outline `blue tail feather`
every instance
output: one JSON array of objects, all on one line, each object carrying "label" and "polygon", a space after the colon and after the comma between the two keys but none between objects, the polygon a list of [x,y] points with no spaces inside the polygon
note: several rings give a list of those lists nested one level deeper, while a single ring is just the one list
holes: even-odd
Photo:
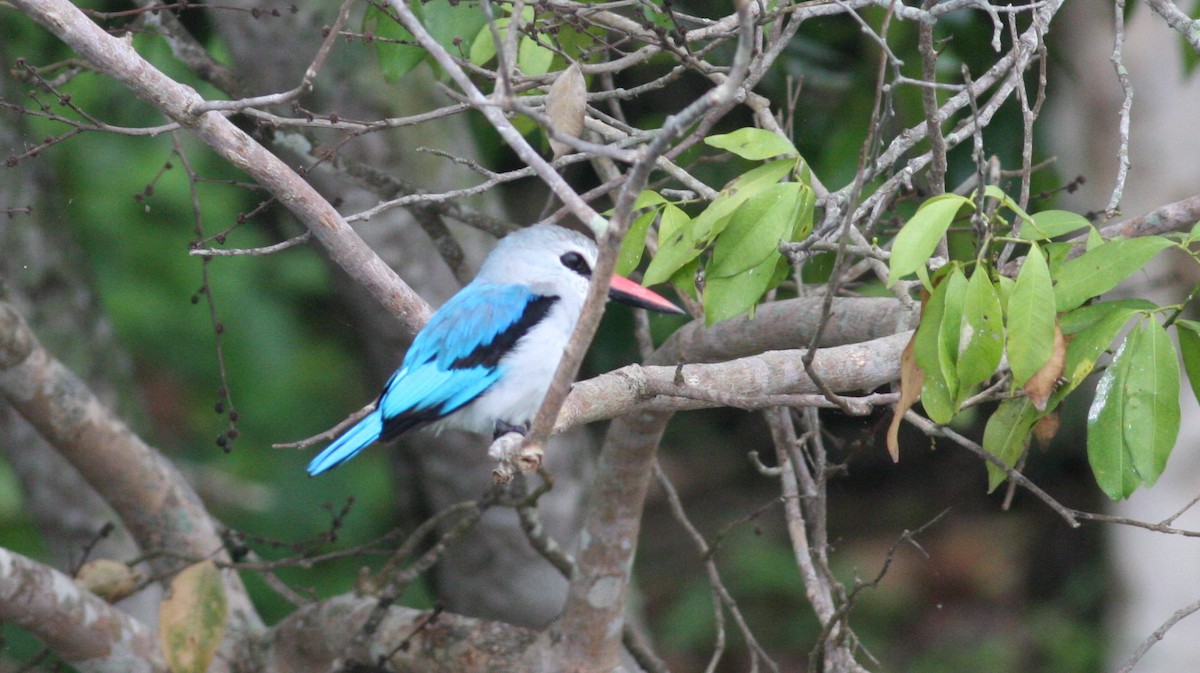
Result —
[{"label": "blue tail feather", "polygon": [[382,414],[377,410],[360,420],[357,424],[347,431],[312,460],[307,467],[307,471],[310,476],[316,476],[350,459],[379,438],[383,428]]}]

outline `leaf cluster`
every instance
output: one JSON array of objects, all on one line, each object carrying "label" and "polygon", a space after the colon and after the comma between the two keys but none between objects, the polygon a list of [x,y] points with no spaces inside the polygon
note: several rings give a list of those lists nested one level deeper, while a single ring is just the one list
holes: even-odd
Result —
[{"label": "leaf cluster", "polygon": [[[928,199],[895,237],[890,260],[891,282],[915,273],[927,289],[920,322],[903,369],[908,391],[901,413],[919,397],[930,420],[947,425],[971,402],[972,395],[1006,363],[1009,392],[987,422],[982,446],[1010,467],[1017,465],[1034,435],[1048,440],[1057,426],[1056,409],[1098,366],[1115,341],[1116,351],[1100,378],[1088,416],[1087,454],[1098,486],[1113,500],[1128,497],[1138,486],[1152,486],[1164,470],[1180,425],[1178,354],[1165,329],[1173,324],[1179,333],[1185,367],[1200,372],[1200,335],[1194,322],[1177,319],[1183,305],[1162,307],[1145,300],[1093,301],[1145,266],[1153,257],[1169,247],[1188,252],[1200,229],[1175,239],[1161,236],[1105,240],[1083,216],[1053,209],[1029,215],[999,188],[989,187],[983,200],[998,207],[988,217],[987,230],[997,234],[983,244],[976,260],[937,260],[941,264],[931,276],[928,267],[940,240],[957,218],[976,210],[976,198],[947,193]],[[1015,279],[1000,272],[995,262],[1001,245],[1022,246],[1026,254]],[[1006,470],[988,463],[989,490],[1006,480]],[[1085,229],[1088,235],[1062,242],[1055,238]],[[888,442],[896,459],[898,450],[895,425]],[[998,214],[1005,209],[1012,214],[1011,222]],[[1118,339],[1131,322],[1134,329]]]}]

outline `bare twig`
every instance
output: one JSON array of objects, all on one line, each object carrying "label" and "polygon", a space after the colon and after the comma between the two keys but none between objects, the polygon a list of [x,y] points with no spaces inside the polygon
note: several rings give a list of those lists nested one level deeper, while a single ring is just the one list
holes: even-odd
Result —
[{"label": "bare twig", "polygon": [[1166,634],[1176,623],[1200,610],[1200,600],[1199,600],[1177,611],[1169,618],[1144,641],[1139,645],[1124,666],[1116,673],[1130,673],[1154,644],[1163,639]]},{"label": "bare twig", "polygon": [[1130,114],[1133,101],[1133,90],[1129,73],[1122,60],[1125,25],[1125,0],[1114,0],[1114,47],[1110,58],[1123,93],[1123,99],[1119,111],[1118,138],[1119,142],[1118,153],[1118,169],[1111,197],[1105,211],[1106,217],[1111,218],[1117,215],[1124,190],[1126,177],[1130,166],[1129,150]]}]

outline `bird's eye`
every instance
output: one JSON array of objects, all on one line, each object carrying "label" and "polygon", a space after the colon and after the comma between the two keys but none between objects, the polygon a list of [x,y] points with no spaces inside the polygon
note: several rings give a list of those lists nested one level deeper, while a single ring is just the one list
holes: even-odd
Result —
[{"label": "bird's eye", "polygon": [[560,257],[561,263],[567,268],[585,277],[590,277],[591,270],[585,258],[577,252],[572,251],[564,254]]}]

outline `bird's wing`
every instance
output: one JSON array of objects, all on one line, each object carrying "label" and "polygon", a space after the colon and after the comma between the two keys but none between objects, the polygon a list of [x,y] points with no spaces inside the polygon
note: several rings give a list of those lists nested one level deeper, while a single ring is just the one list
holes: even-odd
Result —
[{"label": "bird's wing", "polygon": [[546,315],[558,297],[538,295],[525,286],[472,284],[456,295],[434,315],[412,344],[401,367],[387,382],[378,405],[385,419],[381,439],[385,441],[411,428],[438,420],[470,402],[490,388],[504,373],[499,361],[523,336]]},{"label": "bird's wing", "polygon": [[479,366],[494,367],[525,333],[545,317],[559,297],[537,294],[525,285],[499,285],[472,283],[445,304],[418,335],[405,358],[405,364],[435,360],[440,368],[445,369]]}]

